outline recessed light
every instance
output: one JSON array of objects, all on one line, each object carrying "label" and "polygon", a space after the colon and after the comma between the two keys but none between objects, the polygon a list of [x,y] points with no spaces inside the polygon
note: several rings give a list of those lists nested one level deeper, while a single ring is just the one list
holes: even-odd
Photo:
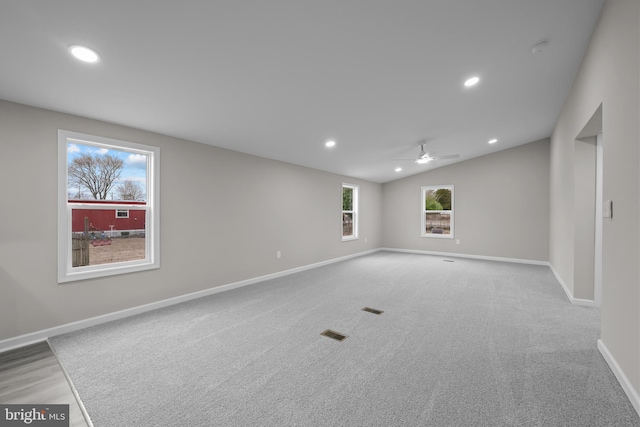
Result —
[{"label": "recessed light", "polygon": [[497,142],[498,140],[494,138],[494,139],[489,140],[488,142],[489,144],[493,144]]},{"label": "recessed light", "polygon": [[333,140],[329,140],[325,142],[325,146],[329,148],[332,147],[334,147],[336,144],[337,143]]},{"label": "recessed light", "polygon": [[475,76],[468,79],[464,82],[464,86],[467,87],[471,87],[476,85],[479,81],[480,80],[479,77]]},{"label": "recessed light", "polygon": [[77,45],[73,45],[69,47],[70,53],[76,58],[81,61],[90,63],[94,63],[99,61],[99,55],[93,50],[83,46]]},{"label": "recessed light", "polygon": [[401,167],[396,167],[395,170],[395,172],[399,172],[403,170],[402,169]]}]

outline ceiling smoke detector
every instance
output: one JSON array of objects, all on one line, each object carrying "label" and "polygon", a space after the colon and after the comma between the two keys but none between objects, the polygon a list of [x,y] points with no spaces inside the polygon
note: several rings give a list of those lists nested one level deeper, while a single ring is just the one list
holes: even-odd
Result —
[{"label": "ceiling smoke detector", "polygon": [[534,54],[543,52],[548,46],[548,41],[544,40],[536,44],[531,47],[531,52],[534,53]]}]

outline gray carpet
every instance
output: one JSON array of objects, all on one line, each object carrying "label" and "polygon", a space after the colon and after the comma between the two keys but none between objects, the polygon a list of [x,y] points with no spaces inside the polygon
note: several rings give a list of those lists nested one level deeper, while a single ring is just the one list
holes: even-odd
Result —
[{"label": "gray carpet", "polygon": [[[599,311],[570,304],[548,267],[463,259],[445,263],[443,257],[380,252],[52,338],[50,342],[70,376],[95,426],[588,426],[640,426],[640,419],[596,347],[599,336]],[[329,328],[349,336],[340,343],[319,334]],[[385,311],[381,316],[361,311],[364,305]]]}]

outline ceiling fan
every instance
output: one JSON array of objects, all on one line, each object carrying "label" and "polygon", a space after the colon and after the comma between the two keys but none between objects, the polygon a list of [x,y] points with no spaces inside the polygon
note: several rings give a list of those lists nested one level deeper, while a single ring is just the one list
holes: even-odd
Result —
[{"label": "ceiling fan", "polygon": [[431,155],[427,152],[425,152],[424,147],[424,143],[420,143],[420,152],[417,157],[418,158],[412,159],[398,159],[401,160],[412,160],[416,163],[421,164],[425,164],[431,161],[436,160],[453,159],[461,157],[459,154],[436,156]]}]

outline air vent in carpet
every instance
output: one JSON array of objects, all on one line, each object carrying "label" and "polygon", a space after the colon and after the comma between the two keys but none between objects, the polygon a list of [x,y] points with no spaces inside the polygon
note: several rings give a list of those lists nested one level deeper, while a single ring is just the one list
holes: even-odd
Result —
[{"label": "air vent in carpet", "polygon": [[338,341],[344,341],[347,337],[347,336],[332,330],[328,329],[321,333],[321,335],[334,339]]},{"label": "air vent in carpet", "polygon": [[363,309],[362,307],[362,311],[364,311],[378,315],[382,314],[385,311],[383,311],[368,307],[364,307]]}]

